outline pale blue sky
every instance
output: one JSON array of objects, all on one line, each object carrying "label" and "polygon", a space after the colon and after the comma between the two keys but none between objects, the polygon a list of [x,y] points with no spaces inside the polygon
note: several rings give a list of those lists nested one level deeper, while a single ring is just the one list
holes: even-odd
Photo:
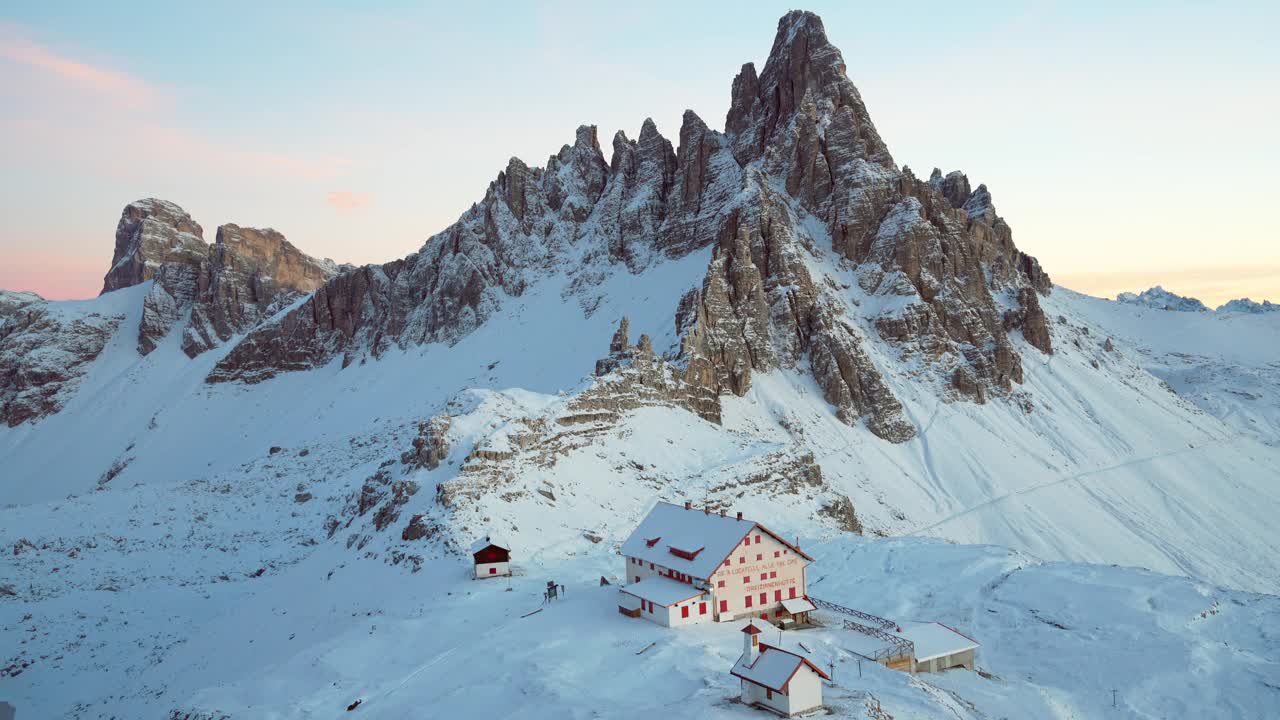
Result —
[{"label": "pale blue sky", "polygon": [[[480,8],[434,3],[133,3],[9,2],[0,11],[0,274],[0,288],[33,288],[54,297],[95,295],[110,258],[114,224],[125,202],[153,195],[179,202],[205,227],[207,240],[220,223],[276,226],[307,252],[356,263],[387,261],[410,253],[474,201],[513,154],[540,165],[583,124],[597,124],[605,150],[617,128],[633,136],[649,115],[674,142],[685,107],[721,128],[733,76],[744,61],[763,63],[785,4],[660,2],[615,9],[598,3],[490,4]],[[1237,294],[1280,298],[1280,232],[1272,218],[1271,172],[1280,160],[1280,60],[1277,3],[813,3],[803,6],[821,14],[895,159],[925,175],[933,166],[965,170],[973,181],[988,183],[1018,242],[1062,282],[1099,295],[1158,283],[1215,302]]]}]

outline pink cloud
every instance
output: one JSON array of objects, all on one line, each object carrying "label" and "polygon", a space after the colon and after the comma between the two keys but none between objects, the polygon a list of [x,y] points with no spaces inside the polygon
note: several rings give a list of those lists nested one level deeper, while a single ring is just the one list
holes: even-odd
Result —
[{"label": "pink cloud", "polygon": [[89,64],[60,54],[27,38],[20,27],[11,23],[0,23],[0,58],[32,68],[129,107],[148,108],[156,106],[164,93],[144,80],[122,72]]},{"label": "pink cloud", "polygon": [[370,200],[370,194],[362,192],[340,191],[329,192],[324,202],[332,207],[339,213],[350,213],[363,206],[368,204]]}]

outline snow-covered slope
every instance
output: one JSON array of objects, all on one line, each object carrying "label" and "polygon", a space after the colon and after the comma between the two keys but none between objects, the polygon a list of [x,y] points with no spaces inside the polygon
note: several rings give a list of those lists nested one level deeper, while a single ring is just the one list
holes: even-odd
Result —
[{"label": "snow-covered slope", "polygon": [[1272,313],[1169,313],[1060,291],[1056,294],[1070,298],[1082,321],[1131,348],[1133,358],[1149,372],[1168,383],[1169,387],[1237,432],[1274,446],[1280,443],[1280,315]]}]

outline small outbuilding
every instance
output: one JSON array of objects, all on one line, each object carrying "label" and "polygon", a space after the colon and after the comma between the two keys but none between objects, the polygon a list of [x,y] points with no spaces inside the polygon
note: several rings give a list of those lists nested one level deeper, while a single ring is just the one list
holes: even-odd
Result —
[{"label": "small outbuilding", "polygon": [[816,606],[806,597],[784,599],[782,602],[783,611],[779,614],[781,618],[797,625],[807,625],[809,621],[809,612],[816,610]]},{"label": "small outbuilding", "polygon": [[744,646],[742,654],[730,672],[741,680],[741,699],[744,704],[765,709],[787,718],[816,711],[822,707],[822,679],[830,680],[829,676],[803,655],[764,643],[765,630],[777,632],[771,625],[760,620],[753,620],[742,628]]},{"label": "small outbuilding", "polygon": [[510,544],[502,540],[489,536],[485,536],[472,544],[470,548],[473,556],[474,564],[474,577],[478,579],[507,576],[511,576],[510,561]]},{"label": "small outbuilding", "polygon": [[913,672],[937,672],[954,668],[975,669],[975,653],[980,644],[975,640],[942,623],[934,622],[905,622],[899,634],[914,644]]}]

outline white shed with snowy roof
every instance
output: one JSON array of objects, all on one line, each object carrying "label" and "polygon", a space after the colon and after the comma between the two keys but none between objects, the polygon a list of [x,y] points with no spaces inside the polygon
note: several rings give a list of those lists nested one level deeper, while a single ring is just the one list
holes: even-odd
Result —
[{"label": "white shed with snowy roof", "polygon": [[[619,612],[634,617],[641,617],[670,626],[753,617],[769,620],[786,614],[782,602],[805,597],[805,570],[812,558],[762,524],[743,518],[741,512],[729,517],[722,511],[658,502],[622,546],[626,584],[620,590]],[[650,583],[654,578],[667,582]]]},{"label": "white shed with snowy roof", "polygon": [[511,545],[503,539],[487,535],[472,543],[470,549],[473,555],[474,567],[474,577],[478,579],[507,576],[511,576],[510,563],[510,555]]},{"label": "white shed with snowy roof", "polygon": [[822,707],[822,680],[830,677],[798,650],[792,651],[769,643],[770,635],[777,630],[756,619],[742,627],[743,652],[730,673],[741,680],[741,700],[745,705],[760,707],[788,717],[814,711]]}]

